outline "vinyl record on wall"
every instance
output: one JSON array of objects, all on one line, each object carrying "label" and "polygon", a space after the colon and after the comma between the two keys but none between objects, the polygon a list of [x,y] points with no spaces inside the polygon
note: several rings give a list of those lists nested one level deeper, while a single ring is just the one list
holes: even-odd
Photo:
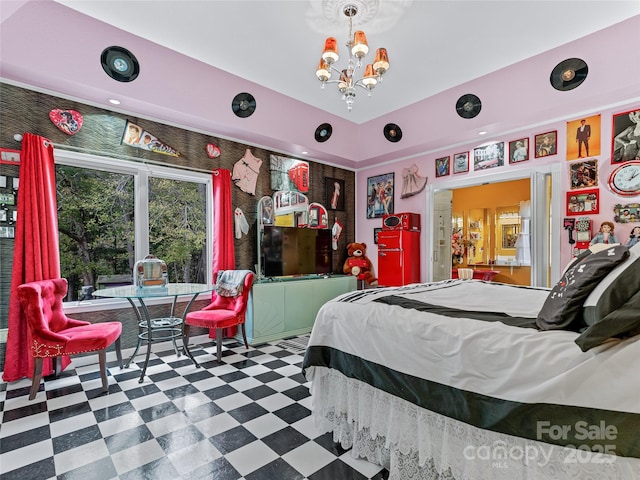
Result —
[{"label": "vinyl record on wall", "polygon": [[324,123],[319,125],[315,131],[315,140],[318,142],[323,142],[327,141],[330,137],[332,133],[332,125],[328,123]]},{"label": "vinyl record on wall", "polygon": [[460,117],[468,119],[476,117],[480,113],[482,106],[480,99],[476,95],[472,94],[466,94],[461,96],[458,100],[456,104],[456,111]]},{"label": "vinyl record on wall", "polygon": [[129,82],[134,80],[138,77],[140,70],[139,64],[135,56],[125,48],[117,46],[113,46],[105,48],[101,55],[101,65],[105,72],[112,78],[120,82]]},{"label": "vinyl record on wall", "polygon": [[583,83],[587,76],[588,72],[588,66],[582,59],[576,58],[571,58],[560,62],[552,71],[550,77],[550,83],[556,90],[563,91],[571,90]]},{"label": "vinyl record on wall", "polygon": [[232,109],[236,116],[243,118],[248,117],[253,114],[256,108],[256,102],[254,98],[251,94],[247,93],[240,93],[233,98],[232,105]]},{"label": "vinyl record on wall", "polygon": [[393,123],[388,123],[390,124],[385,125],[383,132],[386,139],[391,142],[397,142],[401,140],[402,136],[402,132],[401,128],[397,125]]}]

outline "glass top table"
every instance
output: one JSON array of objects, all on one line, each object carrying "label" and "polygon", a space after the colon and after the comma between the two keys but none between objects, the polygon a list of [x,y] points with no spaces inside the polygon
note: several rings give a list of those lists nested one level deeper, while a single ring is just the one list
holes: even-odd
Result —
[{"label": "glass top table", "polygon": [[[139,330],[136,348],[124,368],[128,368],[143,342],[147,342],[147,351],[139,382],[143,382],[150,358],[152,343],[160,341],[172,340],[177,357],[181,355],[176,343],[176,338],[182,338],[184,331],[184,318],[187,314],[192,304],[200,294],[214,291],[216,286],[207,284],[181,283],[170,283],[164,286],[141,287],[133,285],[121,286],[97,290],[92,293],[96,297],[127,299],[131,305],[137,318]],[[170,314],[168,317],[152,318],[145,303],[145,299],[156,298],[169,298],[173,297]],[[177,300],[181,296],[191,296],[181,318],[175,315],[175,310]]]}]

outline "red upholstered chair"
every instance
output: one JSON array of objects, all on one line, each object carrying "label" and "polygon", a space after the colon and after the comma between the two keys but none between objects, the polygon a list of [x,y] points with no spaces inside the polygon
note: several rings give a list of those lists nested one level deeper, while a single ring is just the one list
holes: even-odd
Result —
[{"label": "red upholstered chair", "polygon": [[59,278],[26,283],[19,286],[17,290],[18,297],[27,321],[29,348],[34,360],[34,370],[29,399],[33,399],[38,391],[42,374],[43,358],[53,358],[57,366],[61,356],[98,351],[103,390],[105,393],[108,389],[108,382],[106,372],[106,348],[115,342],[115,348],[120,367],[122,368],[122,359],[120,347],[120,337],[122,326],[121,322],[92,323],[69,318],[64,315],[62,299],[66,296],[68,286],[66,278]]},{"label": "red upholstered chair", "polygon": [[201,367],[189,351],[188,346],[190,326],[195,326],[210,329],[216,329],[217,359],[220,363],[222,345],[223,329],[237,325],[240,325],[246,349],[249,348],[246,336],[245,323],[245,318],[248,305],[248,298],[255,277],[254,273],[249,271],[244,278],[244,282],[242,292],[237,296],[224,296],[214,293],[212,296],[212,302],[201,310],[188,313],[185,318],[184,323],[184,334],[183,339],[185,352],[191,359],[197,367]]}]

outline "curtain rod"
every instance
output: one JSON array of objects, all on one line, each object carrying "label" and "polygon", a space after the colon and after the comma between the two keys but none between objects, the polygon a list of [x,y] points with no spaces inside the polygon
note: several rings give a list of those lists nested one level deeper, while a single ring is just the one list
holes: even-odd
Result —
[{"label": "curtain rod", "polygon": [[[103,151],[82,147],[77,147],[69,145],[60,144],[45,140],[45,146],[51,145],[62,150],[71,151],[75,151],[83,153],[88,153],[100,156],[104,156],[112,158],[129,160],[145,164],[151,164],[164,167],[182,169],[202,173],[212,174],[212,170],[208,170],[185,166],[165,163],[153,160],[144,159],[127,155],[118,154],[114,154],[110,152]],[[21,142],[23,138],[23,134],[14,134],[13,139],[18,142]]]}]

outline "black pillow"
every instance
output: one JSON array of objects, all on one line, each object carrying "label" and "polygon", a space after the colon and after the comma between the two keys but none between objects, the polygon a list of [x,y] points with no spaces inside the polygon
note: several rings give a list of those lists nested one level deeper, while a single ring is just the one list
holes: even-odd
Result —
[{"label": "black pillow", "polygon": [[536,324],[542,330],[558,329],[579,330],[582,326],[582,307],[585,300],[601,279],[618,264],[627,259],[629,252],[628,247],[617,245],[597,252],[581,255],[566,269],[558,283],[553,287],[537,317]]},{"label": "black pillow", "polygon": [[640,334],[640,291],[634,295],[621,307],[605,316],[603,319],[590,326],[576,338],[575,343],[580,347],[582,351],[586,351],[605,342],[608,339],[613,337],[622,338],[635,335]]}]

